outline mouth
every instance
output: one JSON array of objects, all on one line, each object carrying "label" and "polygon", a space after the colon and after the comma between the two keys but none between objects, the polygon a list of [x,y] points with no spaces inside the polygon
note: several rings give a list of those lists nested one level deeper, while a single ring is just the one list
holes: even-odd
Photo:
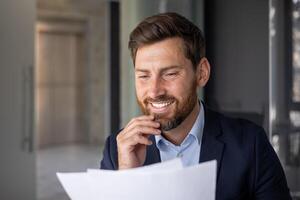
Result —
[{"label": "mouth", "polygon": [[161,101],[159,102],[149,102],[149,103],[151,106],[153,112],[156,113],[162,113],[167,111],[170,106],[175,102],[173,101]]}]

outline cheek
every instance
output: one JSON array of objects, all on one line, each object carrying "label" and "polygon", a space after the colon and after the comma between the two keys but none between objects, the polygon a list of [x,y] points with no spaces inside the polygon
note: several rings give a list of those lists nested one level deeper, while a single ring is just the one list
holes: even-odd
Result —
[{"label": "cheek", "polygon": [[169,86],[168,90],[169,94],[174,96],[179,99],[183,99],[188,93],[188,90],[189,92],[191,86],[189,85],[192,83],[187,83],[187,81],[178,81],[171,83]]},{"label": "cheek", "polygon": [[177,87],[172,88],[172,94],[169,94],[175,97],[178,101],[178,103],[181,104],[177,106],[185,106],[183,105],[187,104],[187,100],[191,98],[195,95],[197,95],[197,88],[196,83],[191,81],[192,82],[187,82],[179,84],[178,85]]},{"label": "cheek", "polygon": [[139,84],[136,84],[135,88],[136,90],[136,96],[139,101],[142,101],[145,97],[146,96],[145,92],[145,88]]}]

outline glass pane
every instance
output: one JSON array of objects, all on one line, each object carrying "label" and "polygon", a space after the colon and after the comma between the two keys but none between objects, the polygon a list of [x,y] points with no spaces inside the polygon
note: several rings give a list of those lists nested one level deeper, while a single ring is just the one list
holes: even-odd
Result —
[{"label": "glass pane", "polygon": [[290,134],[290,139],[289,137],[290,142],[289,161],[292,166],[299,166],[300,164],[300,133],[296,133],[294,134]]},{"label": "glass pane", "polygon": [[290,111],[290,118],[292,125],[296,127],[300,127],[300,111]]},{"label": "glass pane", "polygon": [[293,83],[292,98],[294,102],[300,102],[300,1],[296,0],[294,0],[293,8],[292,23],[293,29],[292,27],[293,37]]},{"label": "glass pane", "polygon": [[300,102],[300,71],[299,69],[295,70],[297,69],[294,69],[293,80],[293,101],[298,102]]},{"label": "glass pane", "polygon": [[[300,0],[293,0],[285,1],[271,0],[270,3],[270,59],[270,98],[270,107],[269,112],[271,139],[274,149],[278,155],[283,166],[286,176],[289,188],[294,199],[300,199],[300,133],[298,129],[300,126],[300,110],[290,110],[290,105],[286,103],[287,99],[291,100],[295,106],[300,102]],[[292,67],[289,66],[287,62],[285,52],[292,46]],[[291,46],[287,45],[282,36],[289,33],[291,31],[292,36]],[[291,84],[291,96],[286,96],[284,84]],[[291,30],[288,30],[285,25],[286,20],[291,20]],[[282,59],[285,62],[277,62]],[[290,72],[291,76],[286,75]],[[291,5],[291,10],[289,9]]]}]

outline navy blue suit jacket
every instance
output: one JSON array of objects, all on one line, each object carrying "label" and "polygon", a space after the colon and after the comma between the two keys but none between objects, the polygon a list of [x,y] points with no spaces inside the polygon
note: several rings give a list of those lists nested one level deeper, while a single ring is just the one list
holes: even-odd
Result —
[{"label": "navy blue suit jacket", "polygon": [[[201,148],[201,153],[199,163],[211,160],[216,159],[218,164],[217,177],[216,200],[235,199],[249,199],[282,200],[291,199],[285,176],[282,167],[278,158],[267,138],[265,131],[260,127],[246,120],[229,118],[205,108],[205,122]],[[116,136],[118,133],[109,136],[106,142],[100,169],[107,169],[116,170],[118,167]],[[154,143],[147,147],[147,151],[145,165],[161,162],[159,150],[157,149],[154,136],[149,137]]]}]

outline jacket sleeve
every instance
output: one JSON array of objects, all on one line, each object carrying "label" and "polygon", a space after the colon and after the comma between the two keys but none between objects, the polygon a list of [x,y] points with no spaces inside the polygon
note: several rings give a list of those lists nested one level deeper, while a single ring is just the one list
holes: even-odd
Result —
[{"label": "jacket sleeve", "polygon": [[261,128],[255,139],[255,151],[256,156],[255,163],[256,172],[255,177],[255,199],[264,200],[290,200],[292,199],[290,195],[285,176],[284,172],[276,153],[275,152],[268,139],[266,134],[262,128]]},{"label": "jacket sleeve", "polygon": [[110,136],[106,139],[105,146],[103,152],[103,156],[102,160],[100,164],[100,169],[115,170],[112,160],[111,155],[111,143],[110,145],[111,136]]}]

